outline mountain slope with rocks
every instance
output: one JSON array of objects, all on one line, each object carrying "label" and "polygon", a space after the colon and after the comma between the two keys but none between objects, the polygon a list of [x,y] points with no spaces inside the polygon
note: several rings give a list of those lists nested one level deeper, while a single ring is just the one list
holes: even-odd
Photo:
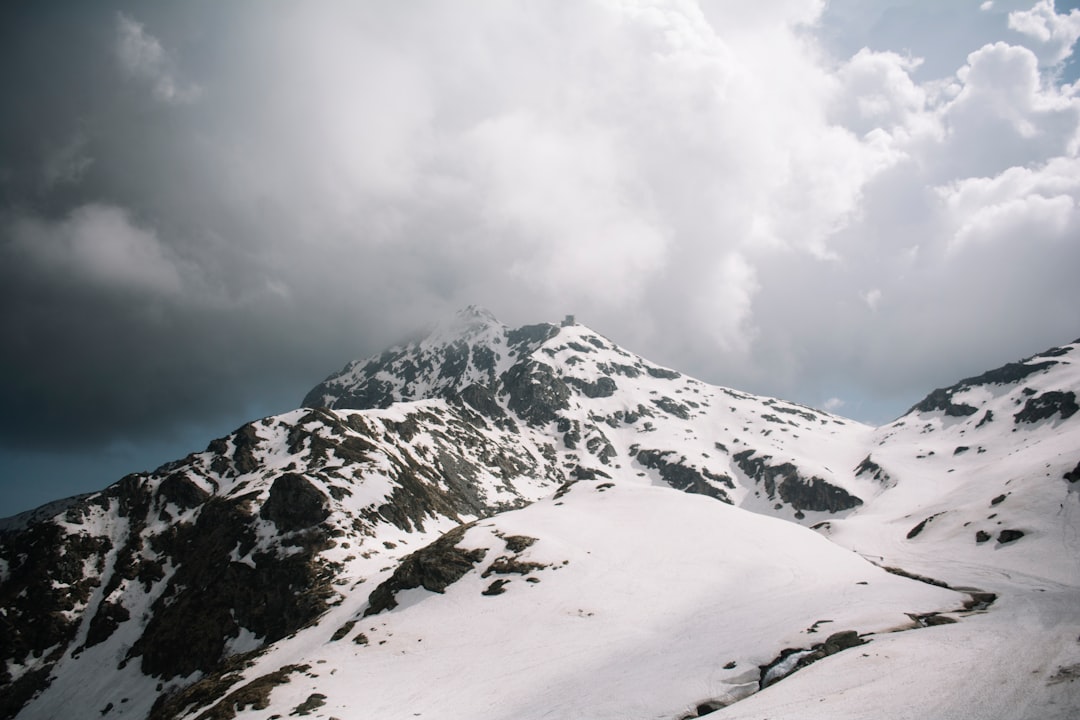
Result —
[{"label": "mountain slope with rocks", "polygon": [[[571,319],[511,329],[473,306],[421,339],[349,365],[311,390],[298,410],[252,422],[181,460],[124,479],[102,491],[0,521],[0,717],[213,718],[252,717],[697,717],[861,717],[870,704],[886,717],[991,717],[994,699],[1014,717],[1072,717],[1080,707],[1080,507],[1079,343],[1066,345],[934,391],[897,421],[876,429],[814,409],[709,385],[638,357]],[[983,679],[959,691],[955,683],[974,674]],[[906,687],[933,687],[915,699]]]}]

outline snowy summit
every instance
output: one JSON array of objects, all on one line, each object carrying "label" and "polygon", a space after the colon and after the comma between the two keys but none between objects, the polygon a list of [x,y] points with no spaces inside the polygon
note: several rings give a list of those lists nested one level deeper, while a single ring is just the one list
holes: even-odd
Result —
[{"label": "snowy summit", "polygon": [[636,355],[572,319],[509,329],[483,309],[470,307],[423,339],[350,364],[311,390],[298,410],[252,422],[155,472],[129,475],[103,491],[3,521],[0,527],[0,718],[441,718],[828,718],[1074,718],[1080,711],[1080,347],[1076,341],[932,392],[900,419],[876,428],[797,404],[704,383]]}]

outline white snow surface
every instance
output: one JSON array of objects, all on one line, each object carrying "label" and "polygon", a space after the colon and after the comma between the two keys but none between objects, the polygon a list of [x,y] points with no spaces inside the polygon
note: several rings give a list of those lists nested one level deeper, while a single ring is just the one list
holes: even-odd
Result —
[{"label": "white snow surface", "polygon": [[[351,597],[339,616],[359,620],[345,639],[328,644],[329,625],[296,642],[311,649],[298,656],[284,648],[261,659],[249,677],[300,661],[312,668],[273,693],[278,710],[299,705],[313,692],[326,695],[325,715],[389,718],[579,718],[676,717],[709,699],[732,699],[757,687],[759,666],[768,663],[785,647],[810,647],[838,629],[880,634],[912,625],[908,614],[961,608],[964,595],[892,575],[802,527],[740,510],[706,497],[635,484],[579,483],[558,500],[552,498],[482,521],[468,531],[458,547],[488,549],[484,560],[440,595],[419,589],[401,592],[398,608],[364,618],[365,597]],[[511,555],[501,535],[537,538],[518,560],[543,566],[526,574],[482,575],[498,557]],[[495,579],[509,580],[500,595],[482,595]],[[366,646],[352,642],[358,632],[367,636]],[[238,717],[267,717],[265,712],[246,712]]]},{"label": "white snow surface", "polygon": [[[547,340],[511,346],[509,331],[485,312],[473,309],[398,356],[443,358],[449,347],[468,347],[469,362],[457,375],[380,376],[397,394],[388,409],[298,410],[257,422],[258,468],[238,475],[213,471],[210,451],[187,458],[188,478],[210,494],[265,502],[274,477],[297,468],[326,496],[338,542],[322,556],[339,565],[336,602],[315,624],[267,647],[243,670],[233,689],[289,666],[303,666],[270,692],[268,707],[217,705],[227,718],[288,717],[313,704],[310,718],[569,718],[682,719],[713,708],[715,718],[1046,718],[1080,718],[1080,482],[1066,477],[1080,471],[1080,413],[1038,411],[1080,391],[1080,345],[1072,344],[944,391],[948,402],[926,405],[879,429],[787,402],[708,385],[648,362],[579,324],[558,328]],[[139,674],[136,661],[112,671],[131,645],[173,569],[151,591],[124,602],[133,617],[110,641],[57,664],[52,685],[17,717],[99,717],[102,706],[114,702],[108,717],[146,717],[156,682]],[[521,349],[572,389],[557,421],[532,425],[510,413],[506,393],[492,394],[513,422],[461,421],[471,411],[448,395],[511,368]],[[412,529],[372,520],[393,495],[400,467],[447,466],[473,462],[469,483],[489,506],[506,509],[489,516],[431,516]],[[458,548],[487,550],[482,560],[441,594],[418,587],[397,592],[398,607],[365,617],[371,592],[391,575],[403,557],[471,519]],[[762,669],[786,650],[807,650],[848,629],[868,642],[823,658],[758,691]],[[778,485],[793,472],[860,501],[835,513],[786,500]],[[289,446],[296,426],[328,439],[354,436],[373,445],[363,461]],[[101,507],[74,525],[55,517],[68,532],[118,537],[123,528]],[[377,358],[351,365],[319,387],[343,390],[380,367]],[[655,456],[699,479],[698,495],[673,489]],[[146,525],[146,537],[198,513],[173,506]],[[275,549],[280,534],[272,521],[259,520],[255,552]],[[957,622],[920,628],[913,618],[935,612]],[[996,595],[989,607],[965,611],[972,592]],[[748,472],[755,460],[778,472],[769,482]],[[474,364],[478,347],[492,350],[494,371]],[[892,567],[944,583],[952,590],[885,571]],[[242,633],[234,648],[253,649],[259,639]],[[519,572],[495,573],[501,558],[514,561]],[[507,538],[533,538],[525,549],[512,550]],[[29,515],[8,522],[15,529],[33,521]],[[172,468],[144,479],[159,484]],[[213,706],[188,709],[193,720]],[[70,713],[79,697],[87,713]]]}]

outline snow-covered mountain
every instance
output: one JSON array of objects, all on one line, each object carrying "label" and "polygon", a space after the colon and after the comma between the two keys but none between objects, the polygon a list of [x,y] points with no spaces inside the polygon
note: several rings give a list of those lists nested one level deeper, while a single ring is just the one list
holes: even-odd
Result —
[{"label": "snow-covered mountain", "polygon": [[0,718],[231,718],[235,717],[510,718],[866,717],[1073,718],[1080,710],[1080,362],[1077,342],[933,392],[898,420],[878,429],[795,404],[709,385],[649,362],[572,320],[508,329],[483,309],[468,308],[421,340],[349,365],[310,391],[300,409],[247,424],[198,453],[83,496],[0,522]]}]

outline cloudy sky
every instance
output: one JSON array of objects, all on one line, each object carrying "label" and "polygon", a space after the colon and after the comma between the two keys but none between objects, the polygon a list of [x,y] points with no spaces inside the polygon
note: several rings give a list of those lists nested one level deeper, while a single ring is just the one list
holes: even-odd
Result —
[{"label": "cloudy sky", "polygon": [[1080,19],[1074,0],[679,0],[315,2],[195,0],[181,3],[8,0],[0,12],[0,440],[0,516],[89,489],[199,449],[247,420],[294,408],[309,388],[352,358],[366,356],[469,303],[484,305],[508,325],[557,320],[567,313],[630,349],[708,381],[803,402],[875,424],[893,419],[932,388],[1080,337],[1080,62],[1073,55]]}]

